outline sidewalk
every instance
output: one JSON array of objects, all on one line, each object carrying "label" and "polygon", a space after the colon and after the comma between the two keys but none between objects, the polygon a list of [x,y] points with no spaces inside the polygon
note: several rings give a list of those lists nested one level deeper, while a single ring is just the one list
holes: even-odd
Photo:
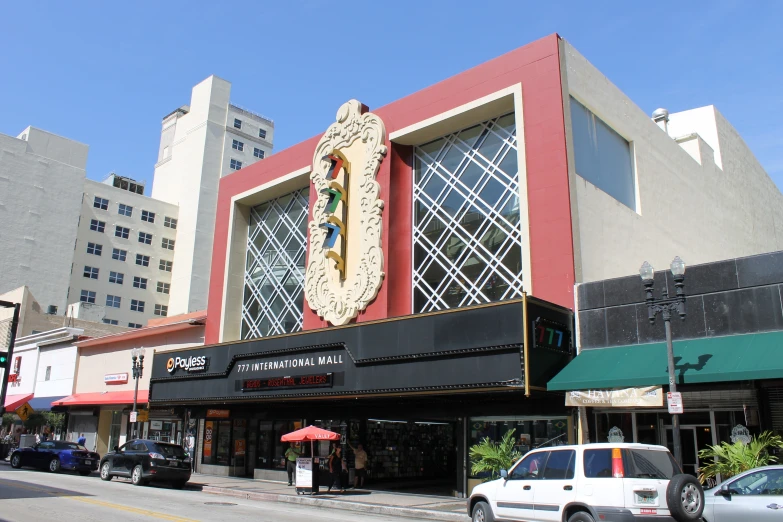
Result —
[{"label": "sidewalk", "polygon": [[448,497],[364,490],[348,490],[344,493],[326,493],[324,488],[318,495],[297,495],[294,487],[288,487],[286,483],[229,477],[219,477],[194,473],[186,487],[214,494],[254,500],[285,502],[313,506],[395,516],[458,522],[467,522],[469,518],[466,513],[466,500]]}]

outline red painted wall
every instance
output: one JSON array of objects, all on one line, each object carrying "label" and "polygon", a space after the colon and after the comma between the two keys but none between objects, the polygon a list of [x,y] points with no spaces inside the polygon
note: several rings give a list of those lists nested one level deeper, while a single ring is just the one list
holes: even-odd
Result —
[{"label": "red painted wall", "polygon": [[[522,84],[523,98],[532,274],[525,274],[525,281],[532,277],[534,296],[571,308],[573,304],[574,261],[558,41],[558,36],[553,34],[373,111],[383,119],[388,134],[516,84]],[[381,186],[381,197],[386,203],[383,215],[383,242],[386,278],[378,296],[356,320],[363,321],[411,313],[412,183],[411,147],[392,145],[387,141],[389,152],[382,164],[377,178]],[[310,164],[319,135],[222,179],[220,184],[209,299],[206,343],[218,342],[230,204],[231,197]],[[305,304],[304,327],[309,329],[327,326]],[[311,209],[315,195],[311,188]]]}]

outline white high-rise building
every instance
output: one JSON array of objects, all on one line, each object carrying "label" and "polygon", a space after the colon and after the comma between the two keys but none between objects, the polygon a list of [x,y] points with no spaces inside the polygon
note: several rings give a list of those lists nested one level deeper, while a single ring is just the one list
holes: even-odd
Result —
[{"label": "white high-rise building", "polygon": [[274,129],[273,120],[230,104],[231,83],[215,76],[211,76],[193,88],[190,105],[177,109],[163,119],[160,145],[151,197],[179,206],[179,220],[177,246],[174,252],[169,314],[177,314],[206,309],[217,201],[218,183],[221,177],[258,161],[271,153]]},{"label": "white high-rise building", "polygon": [[0,134],[0,294],[27,286],[45,311],[61,314],[65,313],[73,252],[79,220],[88,149],[87,145],[32,127],[28,127],[16,137]]},{"label": "white high-rise building", "polygon": [[152,317],[167,316],[174,256],[177,246],[178,206],[142,195],[145,187],[141,182],[112,174],[103,182],[85,180],[78,232],[73,257],[68,303],[80,302],[106,305],[103,323],[140,328]]}]

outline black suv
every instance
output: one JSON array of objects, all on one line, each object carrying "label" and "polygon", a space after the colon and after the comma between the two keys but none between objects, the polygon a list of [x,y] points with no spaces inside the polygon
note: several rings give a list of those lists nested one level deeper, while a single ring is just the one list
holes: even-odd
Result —
[{"label": "black suv", "polygon": [[113,452],[107,454],[100,460],[100,475],[102,480],[110,481],[113,476],[130,477],[133,485],[144,485],[151,481],[168,481],[177,489],[182,489],[191,477],[191,459],[182,446],[158,441],[136,439],[128,442],[119,448],[115,447]]}]

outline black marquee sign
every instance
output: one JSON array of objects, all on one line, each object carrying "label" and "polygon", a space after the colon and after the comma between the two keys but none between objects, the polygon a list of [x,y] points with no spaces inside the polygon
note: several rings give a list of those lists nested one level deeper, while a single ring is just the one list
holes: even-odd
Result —
[{"label": "black marquee sign", "polygon": [[[225,402],[284,398],[347,397],[407,393],[448,394],[458,390],[496,391],[514,389],[527,392],[545,389],[547,381],[563,368],[571,358],[573,314],[570,310],[533,298],[342,326],[240,342],[227,343],[154,355],[149,398],[152,405],[198,403],[206,401]],[[195,364],[206,360],[205,371],[172,373],[166,367],[172,357]]]}]

